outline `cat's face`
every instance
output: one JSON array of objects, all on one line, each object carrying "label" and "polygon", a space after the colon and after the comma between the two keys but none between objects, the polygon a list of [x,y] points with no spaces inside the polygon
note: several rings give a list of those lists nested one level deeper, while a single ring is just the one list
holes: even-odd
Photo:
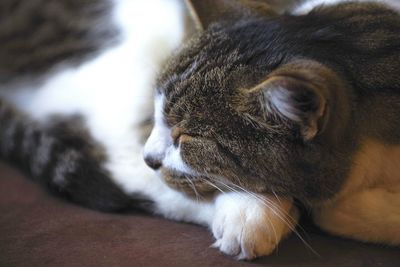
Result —
[{"label": "cat's face", "polygon": [[[334,162],[338,157],[321,146],[321,142],[336,142],[330,139],[332,132],[340,131],[341,127],[333,127],[335,118],[329,113],[347,109],[345,105],[336,104],[336,99],[342,97],[342,91],[335,89],[345,87],[337,76],[328,68],[314,61],[299,59],[292,55],[290,50],[286,53],[284,47],[277,51],[281,41],[260,45],[260,33],[266,35],[262,27],[272,26],[261,20],[250,20],[230,26],[211,28],[193,40],[176,56],[169,63],[158,81],[155,105],[155,126],[145,146],[145,159],[148,165],[159,171],[167,183],[183,191],[204,194],[220,189],[237,190],[241,188],[252,192],[288,195],[304,199],[330,197],[340,186],[341,180],[317,176],[317,172],[327,172],[334,176],[339,174],[344,168],[336,168],[338,164],[346,165],[341,161]],[[346,117],[341,123],[346,125]],[[274,35],[273,28],[269,33]],[[268,56],[262,58],[260,54]]]}]

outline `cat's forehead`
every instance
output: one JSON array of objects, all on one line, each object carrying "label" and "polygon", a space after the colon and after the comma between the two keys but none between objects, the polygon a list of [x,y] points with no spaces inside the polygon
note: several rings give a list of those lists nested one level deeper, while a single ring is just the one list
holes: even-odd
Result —
[{"label": "cat's forehead", "polygon": [[158,80],[158,86],[167,96],[175,91],[180,87],[204,87],[205,83],[218,82],[226,79],[229,74],[230,68],[238,62],[237,53],[233,49],[229,47],[228,40],[224,42],[216,42],[215,38],[205,34],[193,40],[176,55],[171,59],[164,72]]},{"label": "cat's forehead", "polygon": [[273,22],[260,19],[248,19],[236,23],[232,25],[216,25],[194,38],[179,51],[175,56],[170,59],[163,72],[159,77],[157,87],[168,97],[177,91],[190,89],[204,92],[207,90],[223,90],[227,93],[231,93],[236,87],[248,84],[271,71],[284,61],[285,53],[279,51],[275,51],[276,42],[282,42],[273,37],[273,32],[278,29]]}]

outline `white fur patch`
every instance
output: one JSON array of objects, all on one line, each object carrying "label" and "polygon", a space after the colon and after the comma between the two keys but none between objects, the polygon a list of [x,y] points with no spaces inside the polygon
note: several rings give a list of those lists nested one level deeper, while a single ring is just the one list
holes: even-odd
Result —
[{"label": "white fur patch", "polygon": [[157,95],[155,98],[154,126],[150,135],[145,145],[144,150],[144,157],[150,157],[158,159],[160,162],[164,158],[167,148],[172,145],[171,130],[167,126],[164,120],[163,112],[165,97],[162,95]]},{"label": "white fur patch", "polygon": [[198,173],[196,172],[187,165],[183,160],[181,154],[181,150],[180,146],[178,147],[173,146],[169,146],[167,150],[163,161],[163,165],[164,167],[175,171],[181,173],[191,175],[197,175]]}]

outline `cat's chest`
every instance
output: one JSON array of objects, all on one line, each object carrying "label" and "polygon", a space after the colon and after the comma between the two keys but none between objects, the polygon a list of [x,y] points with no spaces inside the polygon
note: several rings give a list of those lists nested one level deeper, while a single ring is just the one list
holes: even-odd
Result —
[{"label": "cat's chest", "polygon": [[341,190],[337,196],[339,198],[348,196],[348,195],[372,188],[379,188],[391,192],[400,192],[400,145],[394,145],[384,144],[378,141],[370,139],[368,139],[363,142],[359,151],[354,155],[351,170]]}]

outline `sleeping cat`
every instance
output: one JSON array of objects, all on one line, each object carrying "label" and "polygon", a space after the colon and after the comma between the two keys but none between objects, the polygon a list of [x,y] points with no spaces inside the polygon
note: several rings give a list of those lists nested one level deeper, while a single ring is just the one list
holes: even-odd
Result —
[{"label": "sleeping cat", "polygon": [[[292,14],[278,15],[284,7],[272,5],[274,1],[190,1],[190,9],[203,31],[194,37],[168,61],[156,83],[154,126],[144,148],[144,160],[156,173],[145,165],[141,153],[145,129],[151,116],[151,82],[154,71],[137,63],[144,60],[153,64],[160,63],[154,52],[170,50],[178,44],[182,36],[179,4],[172,1],[152,1],[147,7],[155,17],[142,17],[140,22],[164,18],[162,30],[170,35],[152,36],[146,30],[156,30],[161,24],[141,30],[136,20],[144,10],[138,9],[138,1],[121,0],[5,1],[1,3],[2,17],[8,18],[0,26],[1,97],[0,106],[0,156],[23,168],[37,181],[42,183],[52,191],[84,206],[106,211],[115,211],[139,207],[172,219],[197,223],[210,227],[216,239],[215,247],[242,260],[270,254],[284,237],[296,228],[298,214],[294,199],[311,209],[316,223],[328,232],[366,241],[400,245],[400,180],[398,167],[400,159],[400,130],[396,124],[400,120],[399,70],[400,64],[400,15],[392,9],[375,3],[334,3],[312,9],[308,3],[293,9]],[[155,41],[138,45],[137,36]]]}]

